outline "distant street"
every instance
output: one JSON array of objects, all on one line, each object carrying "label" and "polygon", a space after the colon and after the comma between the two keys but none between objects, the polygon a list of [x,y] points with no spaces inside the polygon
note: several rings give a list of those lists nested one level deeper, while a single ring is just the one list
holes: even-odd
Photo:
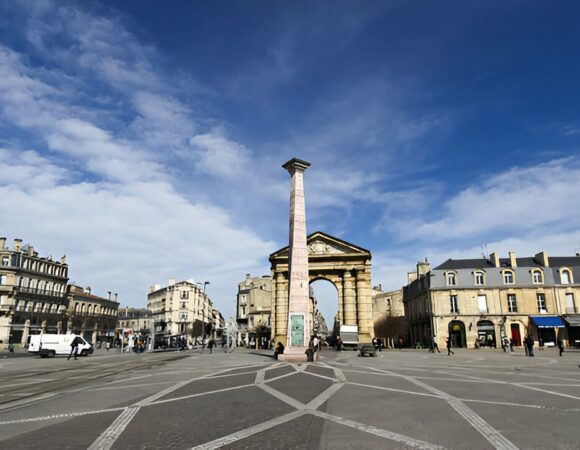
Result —
[{"label": "distant street", "polygon": [[535,358],[493,350],[457,350],[455,356],[411,350],[381,352],[377,358],[362,358],[351,352],[323,351],[319,362],[301,365],[278,363],[265,353],[242,350],[227,355],[218,349],[212,355],[198,351],[143,354],[102,353],[77,360],[24,358],[0,359],[0,447],[14,449],[47,448],[51,449],[162,448],[180,449],[197,448],[295,448],[299,449],[374,448],[577,448],[580,413],[580,353],[568,352],[561,359],[553,349],[538,351]]}]

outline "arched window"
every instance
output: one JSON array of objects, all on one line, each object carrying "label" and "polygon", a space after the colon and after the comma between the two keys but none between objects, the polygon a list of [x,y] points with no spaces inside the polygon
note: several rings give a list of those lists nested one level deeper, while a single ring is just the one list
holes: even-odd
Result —
[{"label": "arched window", "polygon": [[485,275],[483,271],[475,271],[474,274],[474,279],[475,285],[484,285],[485,283]]},{"label": "arched window", "polygon": [[503,272],[503,276],[504,284],[514,284],[514,274],[512,271],[508,270],[507,270]]},{"label": "arched window", "polygon": [[570,270],[566,269],[562,269],[561,274],[561,283],[564,284],[570,284],[572,279]]},{"label": "arched window", "polygon": [[541,270],[537,269],[536,269],[532,271],[532,280],[533,284],[543,284],[543,274]]},{"label": "arched window", "polygon": [[447,286],[456,286],[457,282],[457,274],[454,272],[447,272],[446,275],[446,282]]}]

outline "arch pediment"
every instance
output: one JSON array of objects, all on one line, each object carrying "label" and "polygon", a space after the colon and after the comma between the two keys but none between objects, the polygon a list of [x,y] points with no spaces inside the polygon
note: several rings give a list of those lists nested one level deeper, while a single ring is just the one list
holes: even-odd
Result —
[{"label": "arch pediment", "polygon": [[[317,231],[307,236],[307,244],[309,257],[328,257],[355,256],[366,259],[370,259],[371,255],[370,251],[343,240],[319,231]],[[271,254],[269,260],[288,258],[288,245]]]}]

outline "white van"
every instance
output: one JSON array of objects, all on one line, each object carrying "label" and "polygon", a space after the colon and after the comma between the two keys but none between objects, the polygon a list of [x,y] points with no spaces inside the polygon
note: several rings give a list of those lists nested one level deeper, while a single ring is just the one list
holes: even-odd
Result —
[{"label": "white van", "polygon": [[358,349],[358,326],[346,325],[340,325],[340,336],[343,344],[343,348],[350,348],[354,350]]},{"label": "white van", "polygon": [[71,351],[71,343],[76,338],[80,339],[78,347],[78,356],[86,356],[93,353],[94,349],[92,344],[88,342],[81,336],[73,334],[41,334],[30,336],[30,343],[28,349],[29,353],[37,354],[43,357],[54,357],[57,355],[69,355]]}]

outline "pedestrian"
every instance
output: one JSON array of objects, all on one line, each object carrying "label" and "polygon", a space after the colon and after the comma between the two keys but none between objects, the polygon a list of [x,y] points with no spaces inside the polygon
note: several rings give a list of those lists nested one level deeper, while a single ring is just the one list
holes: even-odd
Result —
[{"label": "pedestrian", "polygon": [[557,346],[559,350],[559,355],[561,358],[564,351],[563,343],[562,340],[558,340],[557,342]]},{"label": "pedestrian", "polygon": [[210,353],[211,355],[213,351],[214,342],[213,339],[210,339],[208,342],[208,346]]},{"label": "pedestrian", "polygon": [[284,350],[285,348],[282,342],[278,342],[275,349],[274,354],[275,359],[278,360],[278,356],[282,354],[284,354]]},{"label": "pedestrian", "polygon": [[502,339],[502,348],[504,352],[507,352],[507,348],[508,348],[510,344],[508,339],[507,336],[504,336]]},{"label": "pedestrian", "polygon": [[14,356],[14,351],[15,347],[14,343],[9,343],[8,348],[9,354],[13,356]]},{"label": "pedestrian", "polygon": [[67,359],[68,360],[70,360],[71,356],[74,356],[74,360],[78,359],[77,358],[78,350],[78,346],[81,342],[81,339],[77,336],[76,336],[71,343],[71,351]]},{"label": "pedestrian", "polygon": [[476,349],[480,349],[480,342],[478,338],[475,338],[474,344],[474,348]]},{"label": "pedestrian", "polygon": [[337,336],[336,341],[336,347],[337,351],[342,351],[342,340],[340,336]]},{"label": "pedestrian", "polygon": [[510,341],[509,342],[510,352],[514,352],[514,346],[515,344],[513,338],[508,340]]},{"label": "pedestrian", "polygon": [[399,350],[402,350],[403,346],[403,338],[400,336],[398,339],[398,346]]},{"label": "pedestrian", "polygon": [[111,345],[110,341],[107,341],[106,343],[106,347],[107,353],[110,349]]},{"label": "pedestrian", "polygon": [[528,336],[528,356],[533,357],[534,357],[534,340],[532,336]]},{"label": "pedestrian", "polygon": [[451,349],[452,345],[452,341],[450,337],[448,339],[447,337],[446,343],[448,354],[449,357],[452,353],[454,356],[454,352]]},{"label": "pedestrian", "polygon": [[434,354],[435,350],[439,353],[441,353],[440,349],[439,349],[436,336],[433,336],[433,347],[432,351]]},{"label": "pedestrian", "polygon": [[319,350],[319,340],[317,336],[315,334],[312,339],[312,347],[314,351],[315,352]]},{"label": "pedestrian", "polygon": [[529,356],[528,343],[528,336],[526,335],[523,340],[523,345],[526,357],[527,356]]}]

